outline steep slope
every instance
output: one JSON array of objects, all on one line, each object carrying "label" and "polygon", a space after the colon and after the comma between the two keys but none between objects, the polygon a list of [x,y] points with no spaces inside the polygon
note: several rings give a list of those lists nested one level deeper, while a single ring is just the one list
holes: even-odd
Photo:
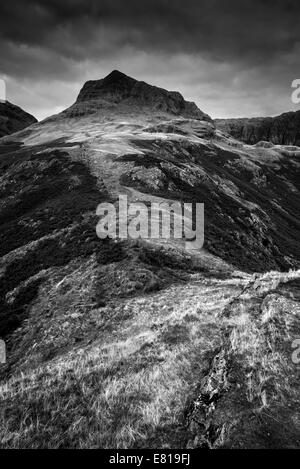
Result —
[{"label": "steep slope", "polygon": [[[7,341],[8,364],[2,367],[0,446],[6,447],[237,447],[288,446],[299,447],[299,427],[293,408],[297,407],[295,367],[291,360],[290,344],[299,336],[299,238],[299,150],[276,146],[269,148],[246,146],[216,130],[210,119],[186,115],[185,104],[180,109],[169,104],[168,91],[147,88],[150,96],[146,103],[144,88],[132,98],[135,80],[115,72],[93,86],[85,85],[75,105],[66,111],[35,126],[0,140],[1,189],[0,198],[1,249],[0,270],[0,336]],[[205,246],[200,252],[186,252],[183,240],[99,240],[96,235],[96,206],[105,200],[117,204],[119,194],[126,194],[130,202],[205,202]],[[283,438],[283,430],[271,420],[284,420],[290,429],[289,437]],[[284,413],[286,402],[291,402],[294,407]],[[275,376],[287,385],[281,390]],[[248,425],[243,423],[250,415],[255,416]],[[272,438],[268,438],[266,428],[272,428]],[[259,363],[260,356],[266,356],[266,362]]]},{"label": "steep slope", "polygon": [[235,138],[249,144],[255,144],[261,141],[267,141],[277,145],[283,145],[300,146],[300,111],[285,113],[279,116],[273,117],[248,118],[240,119],[219,119],[215,120],[215,124],[220,130],[229,134]]},{"label": "steep slope", "polygon": [[7,102],[0,101],[0,138],[4,136],[9,135],[16,132],[21,130],[37,122],[37,120],[32,116],[24,111],[19,107]]}]

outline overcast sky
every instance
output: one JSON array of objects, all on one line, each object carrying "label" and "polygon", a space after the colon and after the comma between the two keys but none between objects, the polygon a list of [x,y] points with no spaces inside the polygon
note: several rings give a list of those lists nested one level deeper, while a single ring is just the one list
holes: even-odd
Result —
[{"label": "overcast sky", "polygon": [[102,78],[115,68],[135,78],[172,90],[180,91],[186,99],[195,101],[198,106],[213,117],[231,117],[273,115],[300,107],[291,102],[291,82],[300,76],[300,4],[298,0],[70,0],[17,0],[0,2],[0,76],[7,82],[7,99],[20,106],[40,119],[60,111],[74,102],[85,80]]}]

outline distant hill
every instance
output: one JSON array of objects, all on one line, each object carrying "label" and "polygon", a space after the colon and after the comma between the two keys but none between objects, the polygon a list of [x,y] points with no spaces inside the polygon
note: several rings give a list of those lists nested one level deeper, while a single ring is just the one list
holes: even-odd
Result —
[{"label": "distant hill", "polygon": [[261,141],[267,141],[277,145],[293,145],[300,146],[300,111],[285,113],[276,117],[243,118],[231,119],[216,119],[215,124],[219,129],[248,144],[255,144]]},{"label": "distant hill", "polygon": [[7,101],[0,101],[0,138],[4,136],[9,135],[16,132],[21,130],[37,122],[37,121],[34,117],[23,110],[19,106],[14,105]]}]

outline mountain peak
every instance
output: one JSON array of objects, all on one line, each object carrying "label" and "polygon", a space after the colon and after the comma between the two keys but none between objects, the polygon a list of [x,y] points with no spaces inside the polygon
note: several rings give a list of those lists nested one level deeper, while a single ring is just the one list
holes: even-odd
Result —
[{"label": "mountain peak", "polygon": [[117,70],[114,70],[103,79],[86,82],[80,92],[75,105],[77,106],[84,102],[86,107],[88,102],[99,102],[103,108],[111,106],[118,106],[119,110],[133,109],[137,112],[147,111],[160,112],[195,119],[211,121],[210,117],[204,113],[192,102],[185,101],[183,97],[179,92],[171,91],[148,84],[145,82],[136,80]]},{"label": "mountain peak", "polygon": [[111,83],[118,82],[121,80],[133,80],[132,78],[123,73],[118,70],[114,70],[106,76],[103,80],[106,83]]}]

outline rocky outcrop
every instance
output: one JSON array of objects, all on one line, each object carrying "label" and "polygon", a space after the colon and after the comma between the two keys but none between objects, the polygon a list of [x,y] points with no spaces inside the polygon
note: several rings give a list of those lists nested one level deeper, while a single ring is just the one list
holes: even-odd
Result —
[{"label": "rocky outcrop", "polygon": [[88,108],[88,102],[91,108],[103,107],[116,106],[118,110],[125,107],[131,109],[138,107],[139,109],[155,111],[195,119],[211,121],[211,118],[197,107],[195,103],[186,101],[179,92],[169,91],[132,78],[118,71],[113,71],[107,76],[100,80],[86,82],[79,94],[78,98],[75,104],[75,108],[80,109]]},{"label": "rocky outcrop", "polygon": [[22,110],[21,108],[12,104],[8,102],[0,102],[0,138],[4,136],[9,135],[25,128],[37,122],[37,120],[31,115]]},{"label": "rocky outcrop", "polygon": [[216,119],[215,124],[219,129],[248,144],[255,144],[261,141],[267,141],[277,145],[295,145],[300,146],[300,111],[295,112],[288,112],[276,117],[269,117],[234,119]]}]

